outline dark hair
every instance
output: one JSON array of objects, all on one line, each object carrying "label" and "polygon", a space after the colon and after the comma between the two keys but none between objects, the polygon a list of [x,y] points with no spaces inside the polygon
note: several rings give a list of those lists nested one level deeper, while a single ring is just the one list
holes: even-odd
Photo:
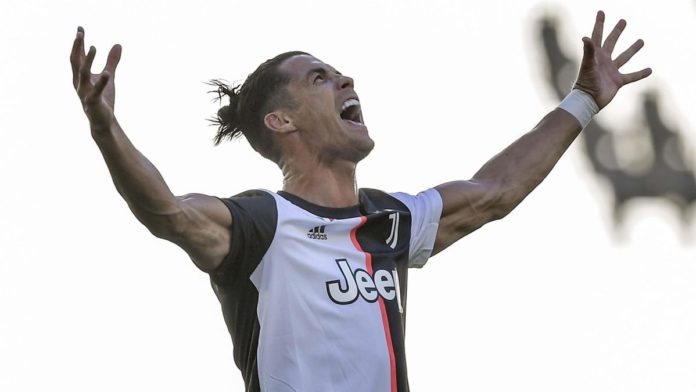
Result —
[{"label": "dark hair", "polygon": [[243,134],[253,148],[263,156],[277,163],[280,157],[280,151],[270,130],[264,125],[264,115],[282,105],[289,105],[293,103],[285,88],[290,80],[290,76],[278,69],[281,63],[292,56],[308,54],[300,51],[293,51],[280,54],[275,57],[264,62],[240,85],[231,86],[221,80],[212,80],[208,83],[217,88],[210,92],[218,94],[216,100],[220,100],[226,95],[229,99],[229,105],[220,108],[215,117],[210,120],[219,127],[214,140],[216,146],[224,139],[234,139]]}]

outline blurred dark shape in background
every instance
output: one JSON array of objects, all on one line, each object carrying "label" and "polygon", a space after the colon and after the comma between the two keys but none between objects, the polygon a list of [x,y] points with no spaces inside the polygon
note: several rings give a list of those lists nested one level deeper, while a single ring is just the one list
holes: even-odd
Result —
[{"label": "blurred dark shape in background", "polygon": [[[689,168],[682,147],[683,140],[678,131],[670,129],[663,121],[659,109],[658,95],[654,91],[643,94],[643,108],[644,123],[638,119],[628,124],[630,132],[615,133],[595,117],[581,134],[584,146],[584,152],[591,163],[596,174],[607,180],[613,192],[613,214],[614,228],[618,229],[623,222],[626,212],[626,202],[633,198],[646,197],[668,199],[679,210],[681,219],[684,226],[690,225],[691,207],[696,200],[696,183],[693,169]],[[539,23],[539,31],[547,62],[547,81],[555,92],[558,99],[563,99],[571,89],[578,71],[578,62],[566,56],[559,44],[557,30],[558,23],[553,18],[545,17]]]}]

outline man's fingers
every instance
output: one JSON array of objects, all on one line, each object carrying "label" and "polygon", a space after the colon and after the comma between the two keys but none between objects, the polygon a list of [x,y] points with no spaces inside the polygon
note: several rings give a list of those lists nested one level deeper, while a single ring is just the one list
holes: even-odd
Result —
[{"label": "man's fingers", "polygon": [[627,49],[622,53],[614,60],[614,64],[619,68],[626,64],[644,45],[644,41],[641,39],[639,39],[635,42]]},{"label": "man's fingers", "polygon": [[96,48],[93,46],[91,46],[80,68],[80,86],[88,86],[90,82],[91,71],[91,67],[96,53]]},{"label": "man's fingers", "polygon": [[79,79],[79,71],[83,60],[85,55],[84,52],[84,30],[79,26],[73,45],[71,52],[70,59],[72,70],[73,80],[73,84],[75,88],[77,88]]},{"label": "man's fingers", "polygon": [[591,38],[593,42],[596,46],[601,47],[602,38],[604,21],[605,17],[604,12],[600,10],[597,13],[595,23],[592,34]]},{"label": "man's fingers", "polygon": [[616,25],[607,37],[604,43],[604,48],[610,56],[611,55],[620,36],[626,26],[626,22],[624,19],[620,19]]},{"label": "man's fingers", "polygon": [[623,78],[624,84],[627,84],[635,82],[643,79],[647,77],[652,73],[652,69],[650,68],[645,68],[645,69],[623,75]]},{"label": "man's fingers", "polygon": [[121,45],[115,44],[111,49],[108,55],[106,64],[104,68],[104,72],[108,72],[112,75],[116,75],[115,74],[116,69],[121,57],[122,49]]}]

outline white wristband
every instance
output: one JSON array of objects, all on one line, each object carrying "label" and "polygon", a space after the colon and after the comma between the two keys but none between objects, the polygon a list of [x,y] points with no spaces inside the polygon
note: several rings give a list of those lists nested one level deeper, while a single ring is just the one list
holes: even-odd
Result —
[{"label": "white wristband", "polygon": [[594,115],[598,113],[599,108],[592,96],[585,92],[574,88],[562,101],[559,105],[559,107],[574,116],[580,123],[582,128],[585,128],[591,120]]}]

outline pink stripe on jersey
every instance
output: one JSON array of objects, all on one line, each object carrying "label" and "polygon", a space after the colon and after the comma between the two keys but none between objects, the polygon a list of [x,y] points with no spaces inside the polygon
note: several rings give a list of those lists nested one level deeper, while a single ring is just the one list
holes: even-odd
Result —
[{"label": "pink stripe on jersey", "polygon": [[[378,301],[380,308],[385,334],[386,341],[389,353],[390,365],[391,392],[397,392],[396,369],[395,357],[389,324],[385,305],[381,296],[379,296]],[[374,276],[372,265],[372,255],[368,252],[364,251],[357,240],[356,234],[358,229],[366,223],[367,219],[365,216],[361,216],[361,222],[351,230],[351,239],[356,249],[365,254],[366,269],[370,276]]]}]

